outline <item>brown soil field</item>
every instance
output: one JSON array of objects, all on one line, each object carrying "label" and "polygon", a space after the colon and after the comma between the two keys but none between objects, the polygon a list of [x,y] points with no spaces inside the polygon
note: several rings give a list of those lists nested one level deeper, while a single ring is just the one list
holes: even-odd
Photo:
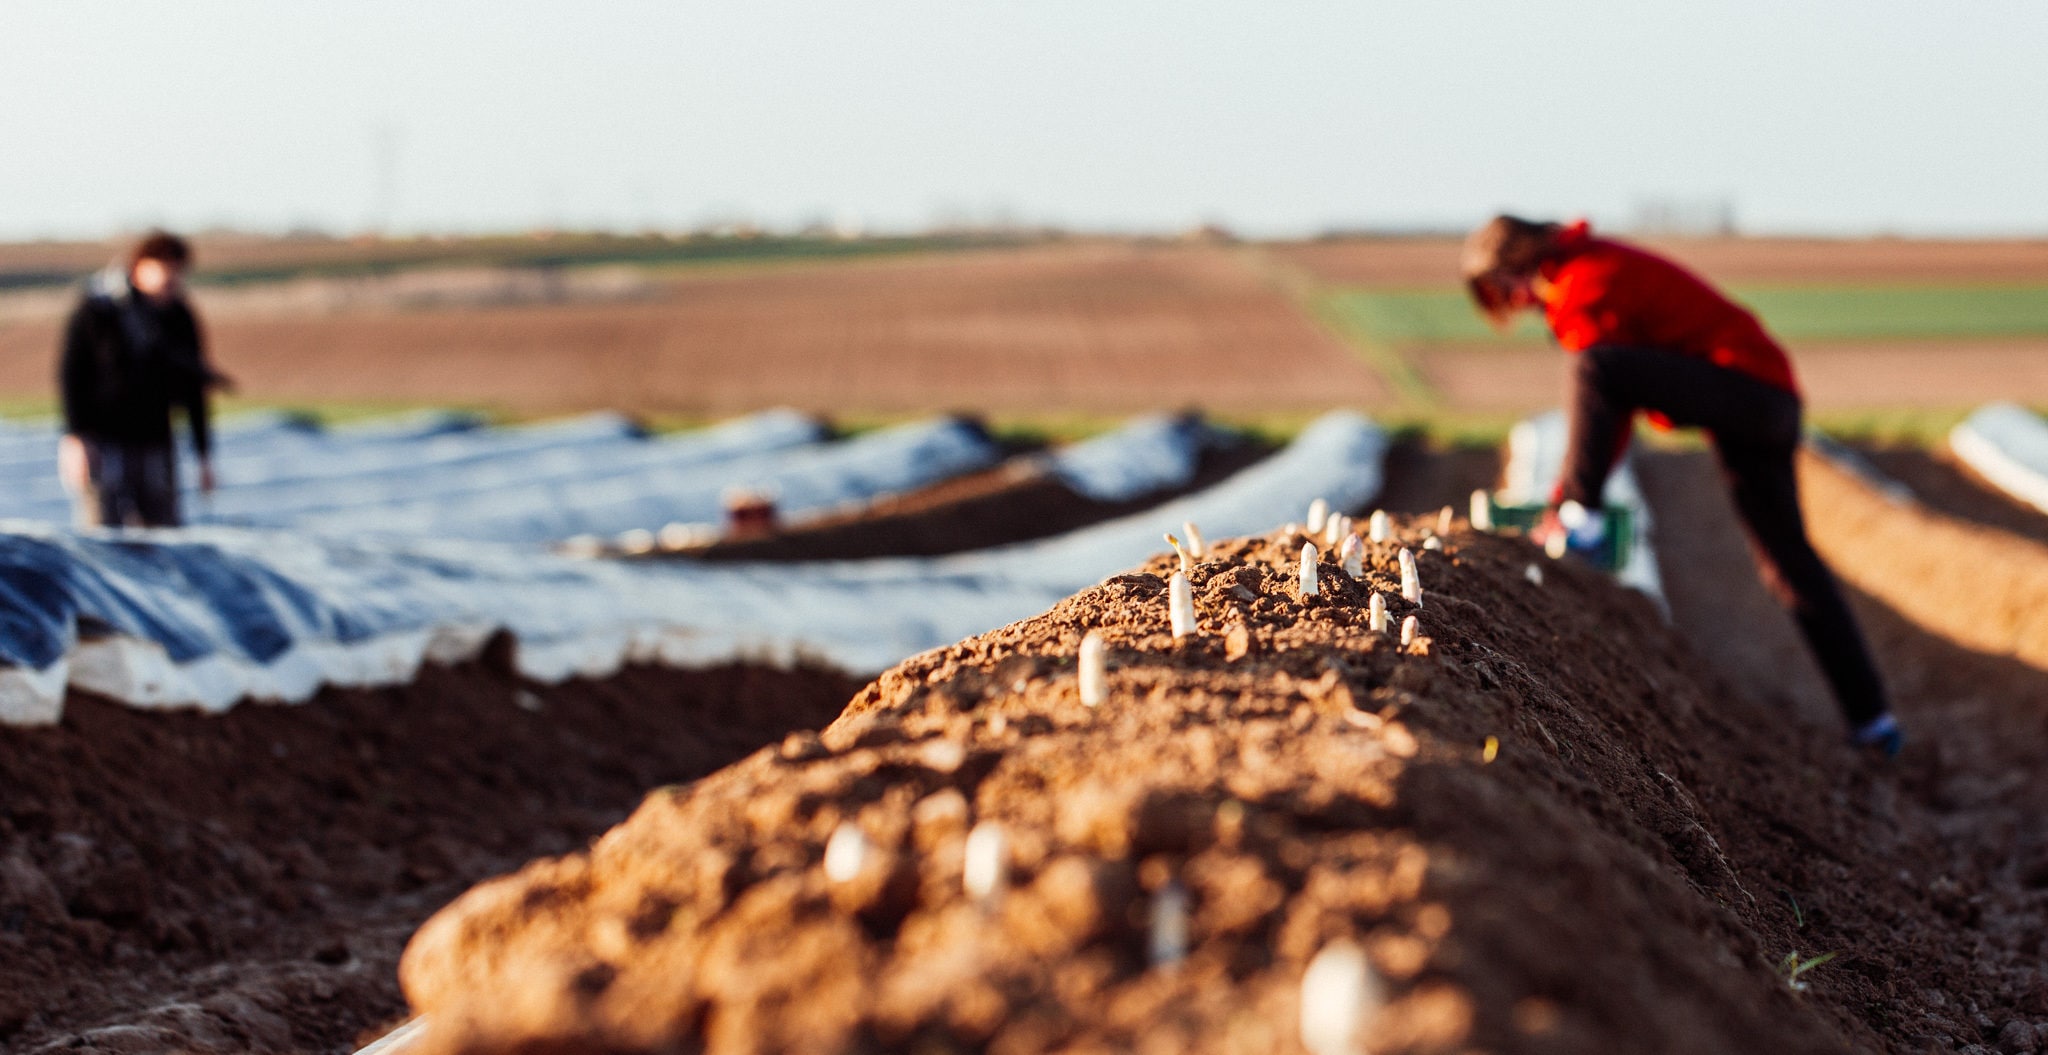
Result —
[{"label": "brown soil field", "polygon": [[[722,542],[684,554],[691,558],[710,560],[801,560],[954,553],[1057,535],[1114,517],[1138,512],[1182,494],[1196,492],[1217,484],[1271,452],[1265,445],[1247,440],[1206,453],[1196,479],[1183,489],[1118,503],[1100,503],[1080,495],[1060,483],[1032,475],[1020,481],[1014,468],[999,468],[878,502],[872,509],[761,538]],[[1473,489],[1494,487],[1501,467],[1497,449],[1436,446],[1423,437],[1408,437],[1393,443],[1386,458],[1384,487],[1375,504],[1392,512],[1423,513],[1461,502]]]},{"label": "brown soil field", "polygon": [[[1398,438],[1389,448],[1385,459],[1383,488],[1371,503],[1373,509],[1383,509],[1392,514],[1433,514],[1446,505],[1465,510],[1471,493],[1475,490],[1498,488],[1502,470],[1501,450],[1491,447],[1451,445],[1440,443],[1421,433]],[[1361,518],[1370,515],[1371,508],[1345,511]]]},{"label": "brown soil field", "polygon": [[[1298,410],[1384,403],[1384,388],[1339,341],[1319,329],[1221,247],[1087,242],[772,269],[678,274],[660,296],[637,302],[299,316],[207,316],[217,359],[250,399],[273,402],[355,400],[475,403],[536,413],[605,407],[637,412],[720,414],[778,404],[839,413],[942,410],[1114,413],[1199,405],[1220,410]],[[0,393],[46,394],[59,320],[53,317],[0,328]]]},{"label": "brown soil field", "polygon": [[1152,493],[1121,502],[1091,500],[1037,467],[1027,456],[992,469],[877,501],[864,511],[821,518],[761,537],[725,540],[679,554],[690,559],[718,561],[855,559],[892,556],[938,556],[1054,536],[1143,510],[1216,484],[1272,453],[1273,447],[1245,438],[1205,451],[1194,478],[1184,487]]},{"label": "brown soil field", "polygon": [[[1455,273],[1456,241],[1449,239],[1353,240],[1252,247],[1090,240],[897,257],[654,273],[632,283],[631,296],[485,306],[357,307],[319,311],[282,308],[251,291],[197,298],[220,362],[251,400],[269,403],[465,403],[532,415],[601,408],[670,415],[720,415],[777,404],[855,415],[969,410],[1025,415],[1100,414],[1199,406],[1226,413],[1304,412],[1334,405],[1391,408],[1390,389],[1358,355],[1305,316],[1268,266],[1277,260],[1334,282],[1442,286]],[[1821,410],[1969,405],[2015,391],[2048,391],[2048,362],[2037,340],[1818,342],[1791,348],[1814,407]],[[1721,281],[2048,279],[2048,242],[1818,241],[1739,239],[1673,243],[1666,247]],[[1532,348],[1451,344],[1408,352],[1448,410],[1487,413],[1526,411],[1555,402],[1561,366]],[[63,296],[41,293],[0,318],[0,397],[47,398]]]},{"label": "brown soil field", "polygon": [[1922,502],[1952,517],[2048,545],[2048,515],[2006,494],[1955,457],[1945,446],[1936,450],[1909,446],[1864,444],[1857,448],[1858,453],[1887,478],[1903,485]]},{"label": "brown soil field", "polygon": [[426,916],[472,883],[537,856],[572,851],[625,815],[648,788],[698,777],[788,733],[829,722],[858,684],[837,674],[730,667],[691,672],[633,668],[605,681],[537,686],[489,662],[428,670],[410,687],[327,692],[301,706],[243,705],[223,715],[144,712],[74,693],[55,729],[0,728],[0,1051],[350,1051],[361,1036],[403,1015],[395,968],[403,943]]},{"label": "brown soil field", "polygon": [[[1362,625],[1367,588],[1395,596],[1391,546],[1374,547],[1362,583],[1324,562],[1321,597],[1299,595],[1293,539],[1229,542],[1195,570],[1201,629],[1177,645],[1164,631],[1162,559],[1082,593],[1042,616],[914,659],[874,682],[819,736],[857,685],[836,675],[632,670],[613,680],[545,689],[506,675],[500,657],[382,692],[330,692],[306,707],[242,707],[224,716],[139,713],[81,696],[57,730],[0,730],[0,1046],[10,1050],[345,1050],[406,1013],[391,979],[400,945],[418,922],[476,879],[543,858],[463,896],[418,934],[400,970],[431,1050],[1296,1051],[1301,973],[1325,944],[1356,941],[1378,997],[1374,1051],[2037,1051],[2048,1039],[2048,791],[2035,762],[2048,730],[2048,625],[2037,618],[2048,544],[1984,524],[1968,481],[1925,454],[1915,482],[1930,505],[1894,505],[1818,458],[1803,463],[1812,532],[1851,589],[1913,740],[1893,764],[1852,755],[1789,620],[1763,597],[1707,455],[1656,453],[1641,460],[1675,623],[1600,576],[1538,558],[1518,540],[1454,531],[1446,553],[1421,553],[1425,586],[1421,645],[1408,649]],[[1391,452],[1382,507],[1426,513],[1494,480],[1498,455],[1408,438]],[[992,903],[961,891],[966,831],[979,820],[1004,830],[1010,883]],[[1112,700],[1094,710],[1074,699],[1072,649],[1088,627],[1110,639]],[[862,830],[869,852],[851,880],[829,881],[816,865],[842,821]],[[1187,907],[1184,956],[1155,965],[1151,918],[1175,901]],[[779,741],[695,783],[661,788],[585,854],[572,852],[650,789]],[[1790,951],[1840,954],[1787,987],[1778,966]],[[1412,546],[1433,514],[1402,523]]]},{"label": "brown soil field", "polygon": [[[539,863],[469,893],[420,932],[400,969],[433,1051],[1298,1050],[1299,988],[1309,959],[1333,941],[1356,941],[1369,965],[1375,1051],[2035,1051],[2048,1003],[2039,957],[2047,840],[2027,752],[2038,752],[2043,720],[2018,690],[2041,673],[1990,657],[1956,667],[1977,682],[1901,704],[1921,739],[1893,765],[1849,754],[1832,724],[1800,722],[1781,701],[1752,698],[1696,660],[1678,632],[1705,610],[1728,618],[1714,585],[1754,581],[1726,520],[1696,532],[1721,537],[1674,573],[1692,593],[1668,629],[1641,599],[1571,565],[1547,564],[1542,586],[1523,580],[1535,552],[1516,540],[1454,532],[1446,553],[1423,553],[1424,605],[1390,604],[1419,617],[1425,638],[1408,648],[1363,626],[1368,590],[1393,594],[1391,546],[1377,546],[1363,583],[1325,563],[1322,595],[1304,598],[1294,581],[1297,538],[1229,542],[1194,571],[1200,631],[1178,643],[1166,633],[1164,559],[1080,594],[1042,616],[910,661],[873,683],[821,738],[793,737],[697,784],[656,794],[588,853]],[[1817,535],[1838,561],[1876,568],[1894,595],[1928,596],[1927,564],[1948,550],[1868,525],[1858,504],[1883,500],[1811,468]],[[1916,688],[1958,648],[1860,594],[1896,684]],[[962,891],[969,830],[1000,825],[1009,884],[991,901]],[[1071,655],[1091,627],[1110,643],[1112,698],[1097,710],[1077,702]],[[1716,491],[1703,456],[1670,456],[1658,487],[1711,507]],[[828,879],[818,864],[842,824],[857,828],[867,849],[844,879]],[[1840,954],[1789,986],[1778,965],[1793,952]],[[1185,905],[1186,941],[1159,946],[1151,920]]]},{"label": "brown soil field", "polygon": [[[2048,358],[2040,339],[1994,339],[1792,342],[1789,347],[1811,407],[1822,411],[1967,406],[2021,392],[2048,392]],[[2048,281],[2048,241],[1827,240],[1767,238],[1645,239],[1641,243],[1666,252],[1719,283],[1802,283]],[[1448,409],[1472,412],[1525,412],[1557,405],[1565,372],[1555,352],[1533,342],[1526,345],[1448,343],[1402,350]],[[1262,256],[1330,284],[1446,288],[1456,284],[1458,239],[1346,239],[1260,247]]]},{"label": "brown soil field", "polygon": [[[1923,407],[1969,407],[2021,393],[2048,393],[2048,345],[2022,339],[1926,341],[1787,342],[1809,410],[1824,412]],[[1565,353],[1539,345],[1446,344],[1411,352],[1411,361],[1448,408],[1461,411],[1528,413],[1561,405],[1570,361]]]},{"label": "brown soil field", "polygon": [[[1801,239],[1797,238],[1636,238],[1624,236],[1675,257],[1716,282],[1743,283],[1786,282],[1805,283],[1891,281],[2048,281],[2048,240]],[[1456,284],[1460,238],[1344,239],[1277,245],[1266,249],[1274,258],[1302,268],[1325,282],[1352,285],[1440,286]]]},{"label": "brown soil field", "polygon": [[[1981,522],[1986,496],[1923,465],[1910,474],[1922,500],[1898,504],[1826,460],[1808,455],[1801,462],[1804,507],[1812,537],[1847,586],[1910,738],[1895,784],[1861,790],[1897,813],[1893,825],[1867,830],[1865,838],[1895,855],[1900,871],[1871,879],[1874,886],[1916,890],[1954,923],[1953,945],[1991,985],[1958,990],[1941,984],[1923,992],[1936,1006],[1924,1014],[1955,1024],[1947,1047],[1930,1044],[1928,1050],[2031,1052],[2048,1046],[2048,1033],[2010,1026],[1998,1008],[2024,1009],[2038,1027],[2048,990],[2040,943],[2048,928],[2048,784],[2038,764],[2048,725],[2038,701],[2048,696],[2048,628],[2042,627],[2040,599],[2048,584],[2048,546],[2037,527],[2021,535]],[[1676,623],[1722,672],[1746,684],[1770,686],[1776,673],[1784,676],[1772,695],[1781,707],[1811,716],[1833,711],[1788,619],[1772,610],[1755,584],[1708,455],[1688,454],[1646,459],[1642,476],[1665,526],[1682,516],[1690,531],[1660,530],[1660,554]],[[1892,470],[1907,458],[1872,459]],[[1665,500],[1680,493],[1691,497],[1683,506]]]}]

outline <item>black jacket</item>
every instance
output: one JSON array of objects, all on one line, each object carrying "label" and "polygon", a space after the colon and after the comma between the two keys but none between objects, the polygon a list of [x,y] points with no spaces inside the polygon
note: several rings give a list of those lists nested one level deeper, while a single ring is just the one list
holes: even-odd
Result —
[{"label": "black jacket", "polygon": [[210,425],[207,392],[214,375],[207,363],[196,318],[182,299],[160,308],[124,287],[113,292],[90,292],[73,313],[66,328],[59,372],[66,431],[91,440],[168,444],[172,439],[171,410],[176,407],[185,409],[195,449],[203,457],[210,453]]}]

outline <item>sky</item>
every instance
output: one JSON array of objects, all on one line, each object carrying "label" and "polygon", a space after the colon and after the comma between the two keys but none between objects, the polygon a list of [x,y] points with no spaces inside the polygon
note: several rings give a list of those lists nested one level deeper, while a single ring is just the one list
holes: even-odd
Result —
[{"label": "sky", "polygon": [[1772,232],[2048,235],[2048,5],[2035,0],[1660,3],[1649,0],[1202,3],[1195,0],[817,0],[542,2],[186,0],[171,4],[4,0],[0,31],[0,239],[107,236],[147,226],[422,233],[566,228],[681,229],[739,221],[780,228],[821,221],[879,232],[989,222],[1164,233],[1207,222],[1266,237],[1360,228],[1465,228],[1501,209],[1626,225],[1659,204],[1712,212],[1726,202],[1743,230]]}]

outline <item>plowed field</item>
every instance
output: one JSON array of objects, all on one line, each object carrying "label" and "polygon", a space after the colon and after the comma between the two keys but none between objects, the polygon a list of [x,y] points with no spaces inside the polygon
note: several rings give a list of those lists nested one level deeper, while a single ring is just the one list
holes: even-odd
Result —
[{"label": "plowed field", "polygon": [[[1819,460],[1805,466],[1812,531],[1851,588],[1914,741],[1896,763],[1852,755],[1788,621],[1763,598],[1706,455],[1662,454],[1643,461],[1675,623],[1598,575],[1542,559],[1517,540],[1453,531],[1444,552],[1421,551],[1423,605],[1399,599],[1391,543],[1373,546],[1357,583],[1325,557],[1318,596],[1300,592],[1297,538],[1226,543],[1194,570],[1198,632],[1177,644],[1165,631],[1165,559],[1105,582],[1039,617],[913,660],[864,688],[824,675],[637,673],[557,691],[523,684],[489,663],[435,672],[405,691],[332,693],[303,708],[242,707],[224,717],[143,714],[76,698],[58,730],[0,730],[7,763],[3,1040],[14,1049],[343,1050],[404,1012],[391,984],[396,949],[419,919],[475,878],[557,853],[459,899],[418,937],[403,974],[431,1050],[1299,1050],[1303,971],[1322,950],[1352,942],[1364,958],[1357,993],[1379,1051],[2033,1051],[2048,1014],[2040,941],[2048,916],[2048,789],[2034,763],[2047,734],[2048,638],[2025,599],[2048,587],[2048,553],[2036,539],[1883,498]],[[1409,442],[1394,449],[1382,505],[1424,512],[1493,480],[1493,456]],[[1074,698],[1073,647],[1091,627],[1109,639],[1111,700],[1091,710]],[[971,896],[961,885],[970,830],[1002,832],[1000,895]],[[697,776],[763,742],[776,744],[699,782],[658,790],[588,854],[569,853],[646,789]],[[1365,626],[1371,591],[1420,624],[1413,646]],[[848,879],[822,873],[824,846],[849,823],[865,846]],[[1788,980],[1787,955],[1837,955]],[[1401,523],[1413,547],[1435,516]]]},{"label": "plowed field", "polygon": [[0,728],[0,1051],[348,1051],[363,1031],[403,1016],[394,965],[407,937],[430,912],[472,883],[538,855],[571,851],[624,815],[649,787],[698,777],[788,732],[829,721],[857,683],[833,673],[729,668],[692,672],[634,669],[606,681],[535,686],[486,663],[426,670],[415,685],[385,690],[329,690],[303,706],[244,705],[224,715],[148,713],[74,693],[56,729]]},{"label": "plowed field", "polygon": [[[620,303],[302,315],[218,314],[206,317],[219,361],[250,399],[274,402],[378,401],[467,402],[537,412],[607,407],[633,411],[719,415],[778,403],[834,413],[935,411],[961,408],[1000,413],[1116,413],[1197,405],[1220,410],[1300,410],[1384,402],[1384,388],[1351,353],[1221,247],[1086,242],[1020,249],[732,272],[681,272],[649,299]],[[0,393],[47,394],[60,320],[52,317],[0,329]]]},{"label": "plowed field", "polygon": [[[690,788],[654,796],[589,854],[543,863],[472,893],[422,932],[404,968],[409,992],[430,1023],[427,1050],[1129,1050],[1298,1051],[1305,968],[1322,948],[1353,941],[1369,965],[1359,994],[1377,1051],[2035,1051],[2048,1002],[2040,961],[2048,869],[2045,787],[2031,763],[2048,731],[2032,608],[2010,604],[2048,573],[2048,551],[1919,507],[1899,508],[1818,460],[1806,465],[1813,531],[1850,583],[1915,741],[1891,764],[1850,754],[1786,619],[1764,602],[1705,456],[1650,458],[1644,482],[1658,511],[1675,626],[1594,575],[1549,563],[1540,586],[1522,575],[1536,555],[1517,542],[1455,532],[1445,554],[1423,553],[1424,604],[1389,606],[1419,619],[1424,640],[1408,647],[1363,626],[1368,590],[1394,596],[1391,549],[1378,546],[1360,583],[1324,564],[1321,595],[1305,596],[1294,577],[1298,538],[1230,543],[1195,569],[1198,633],[1178,642],[1166,634],[1163,559],[1083,593],[1041,617],[909,662],[870,685],[822,739],[794,738]],[[1090,627],[1109,638],[1112,698],[1094,710],[1075,699],[1072,651]],[[1000,831],[1007,892],[994,899],[962,890],[970,831]],[[820,869],[827,842],[852,825],[866,854],[837,880]],[[476,993],[519,993],[515,1015]]]}]

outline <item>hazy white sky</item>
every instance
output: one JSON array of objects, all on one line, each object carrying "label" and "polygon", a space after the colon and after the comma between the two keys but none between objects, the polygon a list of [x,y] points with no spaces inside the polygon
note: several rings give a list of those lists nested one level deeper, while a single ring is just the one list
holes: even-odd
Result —
[{"label": "hazy white sky", "polygon": [[148,224],[359,230],[385,217],[400,231],[693,224],[736,217],[779,226],[822,217],[884,229],[997,218],[1095,228],[1174,229],[1209,219],[1265,235],[1369,225],[1467,225],[1499,207],[1627,221],[1645,200],[1733,201],[1743,227],[1757,229],[2048,234],[2048,5],[2036,0],[1661,3],[1625,0],[1201,3],[1190,0],[555,2],[188,0],[162,4],[5,0],[0,18],[0,238],[99,235]]}]

